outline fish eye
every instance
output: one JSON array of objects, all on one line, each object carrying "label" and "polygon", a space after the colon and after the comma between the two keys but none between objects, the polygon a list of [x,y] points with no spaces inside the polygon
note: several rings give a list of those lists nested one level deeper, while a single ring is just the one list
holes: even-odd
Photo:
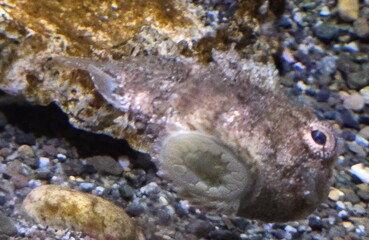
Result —
[{"label": "fish eye", "polygon": [[314,121],[308,125],[305,129],[304,134],[304,139],[310,151],[315,155],[320,158],[326,159],[331,157],[336,153],[337,139],[333,130],[329,124],[325,122],[318,121]]},{"label": "fish eye", "polygon": [[312,130],[311,132],[311,136],[314,141],[318,144],[321,145],[325,145],[325,144],[327,140],[327,139],[326,135],[322,132],[318,130]]}]

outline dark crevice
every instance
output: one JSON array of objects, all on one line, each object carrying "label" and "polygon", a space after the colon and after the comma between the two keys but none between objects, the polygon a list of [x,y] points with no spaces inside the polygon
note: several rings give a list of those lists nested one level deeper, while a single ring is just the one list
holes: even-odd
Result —
[{"label": "dark crevice", "polygon": [[125,140],[117,139],[107,135],[88,132],[74,127],[69,123],[67,115],[55,104],[51,104],[48,106],[39,106],[19,104],[12,104],[4,106],[0,106],[0,111],[3,112],[10,124],[17,127],[26,133],[30,133],[37,137],[44,136],[51,138],[65,138],[70,144],[76,148],[79,155],[82,158],[99,155],[108,155],[116,159],[119,156],[125,155],[134,160],[132,163],[133,167],[139,167],[145,169],[154,169],[154,164],[150,161],[150,157],[146,154],[141,153],[131,148]]}]

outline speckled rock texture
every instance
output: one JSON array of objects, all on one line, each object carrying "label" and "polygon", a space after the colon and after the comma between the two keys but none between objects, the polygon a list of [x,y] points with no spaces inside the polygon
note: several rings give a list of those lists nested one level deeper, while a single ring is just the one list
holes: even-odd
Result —
[{"label": "speckled rock texture", "polygon": [[80,231],[89,236],[95,239],[137,240],[144,239],[142,235],[125,211],[106,200],[97,196],[70,190],[56,185],[44,185],[32,190],[27,196],[23,202],[23,207],[26,214],[38,224],[64,229],[67,228],[76,231]]},{"label": "speckled rock texture", "polygon": [[114,120],[121,114],[102,99],[98,92],[85,74],[77,71],[60,73],[55,69],[50,69],[46,60],[56,55],[67,55],[100,59],[119,59],[123,56],[151,55],[192,57],[200,61],[208,62],[213,48],[227,49],[232,41],[244,49],[247,56],[265,62],[272,60],[265,53],[271,50],[272,38],[256,38],[256,32],[262,32],[262,22],[270,22],[283,8],[283,1],[277,1],[270,6],[262,5],[263,1],[243,1],[239,6],[229,6],[222,14],[216,9],[207,13],[202,5],[185,1],[106,1],[102,4],[76,1],[16,1],[6,0],[0,7],[0,27],[2,42],[0,69],[0,88],[7,93],[23,97],[29,102],[44,105],[56,102],[68,115],[73,126],[95,132],[101,132],[119,138],[132,138],[130,142],[136,147],[141,144],[132,136],[125,135],[121,123]]}]

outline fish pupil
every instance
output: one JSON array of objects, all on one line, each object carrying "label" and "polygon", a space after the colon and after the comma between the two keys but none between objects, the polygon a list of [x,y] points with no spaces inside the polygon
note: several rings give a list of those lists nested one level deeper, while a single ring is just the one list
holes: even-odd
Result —
[{"label": "fish pupil", "polygon": [[324,145],[325,144],[327,139],[325,134],[318,130],[313,130],[312,132],[311,130],[311,135],[313,139],[316,143],[320,145]]}]

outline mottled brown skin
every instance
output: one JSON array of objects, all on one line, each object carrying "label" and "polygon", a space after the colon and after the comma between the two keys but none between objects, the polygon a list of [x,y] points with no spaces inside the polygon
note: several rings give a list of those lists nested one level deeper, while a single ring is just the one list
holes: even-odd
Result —
[{"label": "mottled brown skin", "polygon": [[[326,123],[318,121],[310,109],[295,106],[271,86],[264,84],[276,76],[270,67],[258,68],[256,63],[247,62],[254,65],[246,71],[237,56],[231,64],[225,64],[224,59],[232,61],[229,56],[236,53],[217,54],[215,62],[206,66],[198,64],[192,60],[176,58],[171,59],[153,56],[124,59],[120,62],[101,62],[85,59],[58,57],[54,60],[57,64],[89,71],[98,92],[110,103],[130,118],[134,126],[140,126],[141,141],[152,144],[149,151],[160,168],[160,173],[171,180],[180,194],[202,209],[267,221],[286,221],[300,218],[310,213],[326,198],[334,162],[337,156],[338,140],[333,131]],[[313,137],[313,132],[318,133],[319,137]]]}]

